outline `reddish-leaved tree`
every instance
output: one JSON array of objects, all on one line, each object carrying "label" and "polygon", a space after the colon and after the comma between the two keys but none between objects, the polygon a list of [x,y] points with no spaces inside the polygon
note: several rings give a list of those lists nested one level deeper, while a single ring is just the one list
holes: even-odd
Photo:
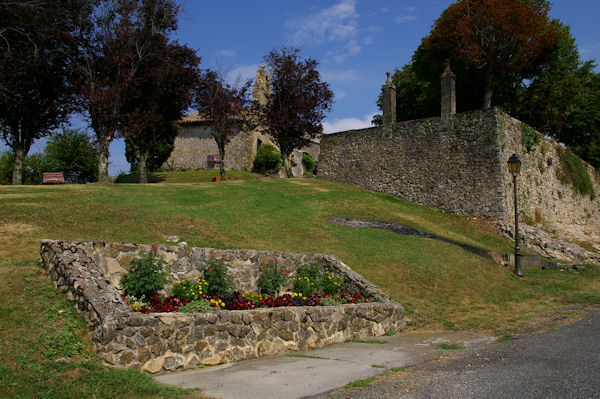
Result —
[{"label": "reddish-leaved tree", "polygon": [[15,154],[12,180],[12,184],[23,184],[23,162],[34,141],[48,135],[62,123],[67,121],[70,114],[76,107],[77,82],[72,72],[71,63],[78,51],[77,33],[80,28],[79,23],[88,19],[91,8],[87,0],[60,1],[38,0],[29,1],[1,1],[0,6],[0,135]]},{"label": "reddish-leaved tree", "polygon": [[547,23],[549,4],[545,1],[505,0],[461,0],[449,6],[435,23],[429,36],[425,37],[417,52],[428,53],[430,57],[441,61],[447,58],[459,64],[465,63],[484,72],[485,85],[482,104],[482,108],[490,108],[494,91],[494,78],[502,76],[505,80],[511,73],[516,79],[523,78],[523,72],[531,70],[535,63],[555,45],[559,34],[553,26]]},{"label": "reddish-leaved tree", "polygon": [[274,49],[264,57],[270,77],[271,87],[271,93],[267,95],[266,105],[257,105],[261,112],[261,118],[265,133],[269,134],[279,146],[283,160],[286,176],[292,178],[292,173],[289,160],[289,154],[296,148],[301,148],[309,144],[311,139],[322,133],[322,127],[321,123],[325,116],[325,112],[330,111],[333,101],[333,93],[326,82],[322,82],[317,68],[318,64],[313,58],[301,59],[298,49],[284,47],[279,50]]},{"label": "reddish-leaved tree", "polygon": [[206,70],[200,80],[196,95],[196,105],[200,117],[210,125],[211,134],[217,145],[220,158],[220,176],[222,181],[226,180],[226,172],[224,167],[225,159],[225,147],[235,135],[239,134],[241,130],[251,128],[253,118],[250,107],[249,91],[252,83],[250,79],[243,84],[232,85],[226,82],[223,73],[210,70]]}]

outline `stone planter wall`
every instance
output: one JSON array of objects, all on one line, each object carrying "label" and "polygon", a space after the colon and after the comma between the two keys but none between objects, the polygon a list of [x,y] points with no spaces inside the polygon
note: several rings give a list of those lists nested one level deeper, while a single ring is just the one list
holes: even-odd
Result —
[{"label": "stone planter wall", "polygon": [[61,290],[66,291],[69,298],[77,303],[78,309],[93,329],[93,337],[96,349],[108,364],[138,368],[151,373],[187,368],[202,364],[210,365],[276,354],[289,350],[302,350],[341,342],[350,337],[364,338],[384,334],[386,330],[399,330],[405,325],[404,309],[333,256],[313,254],[291,254],[244,250],[215,250],[203,248],[190,248],[185,245],[168,247],[160,246],[154,248],[171,266],[175,278],[199,276],[206,259],[225,257],[234,265],[231,270],[244,290],[253,290],[259,275],[260,265],[276,260],[294,271],[301,263],[319,260],[325,268],[334,271],[344,278],[344,288],[351,292],[356,290],[366,297],[380,301],[361,304],[351,304],[332,307],[294,307],[200,313],[193,314],[175,313],[140,314],[130,311],[129,306],[121,300],[121,293],[111,282],[127,269],[131,260],[140,249],[151,250],[152,246],[117,243],[71,242],[43,240],[40,249],[40,262]]}]

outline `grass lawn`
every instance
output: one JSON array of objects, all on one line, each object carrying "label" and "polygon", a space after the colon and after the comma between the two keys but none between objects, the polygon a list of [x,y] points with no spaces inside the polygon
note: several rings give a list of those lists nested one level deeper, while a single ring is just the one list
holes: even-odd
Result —
[{"label": "grass lawn", "polygon": [[40,239],[93,240],[163,243],[166,235],[179,235],[191,246],[325,253],[333,254],[406,307],[411,327],[486,330],[502,335],[517,333],[536,320],[554,320],[582,312],[583,304],[600,304],[600,267],[590,267],[583,271],[527,271],[521,281],[509,271],[491,261],[466,252],[455,245],[416,236],[402,236],[383,230],[351,228],[327,223],[330,215],[400,223],[498,253],[512,251],[512,243],[499,237],[479,220],[448,214],[347,185],[312,179],[263,179],[256,175],[245,174],[226,182],[212,183],[208,176],[187,172],[183,174],[165,174],[161,183],[148,185],[125,184],[0,187],[0,304],[0,397],[31,398],[128,398],[197,397],[200,393],[161,387],[139,372],[103,368],[91,349],[91,339],[84,323],[62,293],[54,289],[49,279],[36,264]]}]

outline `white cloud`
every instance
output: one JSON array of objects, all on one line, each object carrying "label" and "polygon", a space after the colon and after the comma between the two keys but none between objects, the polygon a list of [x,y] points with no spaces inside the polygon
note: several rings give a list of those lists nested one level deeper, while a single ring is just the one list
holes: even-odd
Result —
[{"label": "white cloud", "polygon": [[285,22],[285,27],[292,31],[290,38],[293,44],[322,43],[349,39],[356,36],[358,28],[358,19],[359,15],[356,11],[355,4],[355,0],[342,0],[341,2],[323,10],[315,14],[294,20],[289,20]]},{"label": "white cloud", "polygon": [[402,9],[403,13],[398,15],[394,17],[394,21],[399,24],[410,22],[414,21],[418,19],[418,17],[415,13],[419,10],[417,7],[411,6],[409,7],[405,7]]},{"label": "white cloud", "polygon": [[332,49],[327,54],[329,59],[339,63],[344,61],[350,57],[359,54],[363,46],[371,43],[373,39],[369,37],[365,38],[359,25],[359,14],[356,10],[356,0],[343,0],[330,7],[310,15],[286,21],[285,26],[288,31],[288,39],[292,45],[331,45]]},{"label": "white cloud", "polygon": [[402,15],[397,15],[394,19],[395,22],[399,24],[400,24],[417,20],[417,16],[416,15],[404,14],[400,14]]},{"label": "white cloud", "polygon": [[227,81],[233,84],[237,83],[235,82],[243,83],[250,79],[254,79],[256,77],[256,73],[259,67],[259,64],[253,64],[247,65],[239,66],[231,70],[227,71],[226,76]]},{"label": "white cloud", "polygon": [[349,130],[357,129],[361,129],[365,128],[372,127],[371,121],[373,117],[377,113],[370,113],[372,114],[364,115],[363,119],[355,118],[344,118],[335,120],[330,122],[326,120],[323,124],[323,129],[325,134],[331,133]]},{"label": "white cloud", "polygon": [[321,72],[322,79],[329,83],[336,83],[352,81],[359,81],[359,76],[356,70],[350,69],[348,70],[325,70]]},{"label": "white cloud", "polygon": [[226,57],[232,57],[237,55],[237,50],[235,49],[222,49],[216,51],[216,56],[219,57],[219,56]]}]

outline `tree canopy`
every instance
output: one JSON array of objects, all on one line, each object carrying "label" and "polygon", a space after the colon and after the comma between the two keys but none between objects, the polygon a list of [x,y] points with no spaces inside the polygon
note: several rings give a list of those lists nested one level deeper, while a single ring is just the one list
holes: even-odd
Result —
[{"label": "tree canopy", "polygon": [[270,135],[279,146],[282,156],[285,170],[288,177],[292,176],[289,160],[289,154],[296,148],[301,148],[309,144],[311,139],[322,133],[322,127],[321,122],[324,118],[326,112],[330,111],[333,101],[333,93],[326,82],[322,82],[317,68],[318,62],[311,58],[302,59],[298,49],[284,47],[280,49],[274,49],[264,57],[271,80],[271,93],[267,95],[267,105],[261,106],[262,122],[266,133]]},{"label": "tree canopy", "polygon": [[252,81],[249,80],[242,84],[232,85],[226,82],[224,73],[206,69],[202,76],[196,91],[196,106],[200,115],[211,127],[211,135],[217,144],[220,157],[220,176],[222,180],[226,180],[226,172],[224,167],[225,155],[225,147],[235,135],[239,134],[243,128],[251,127],[253,116],[248,108],[251,104],[249,93]]},{"label": "tree canopy", "polygon": [[507,0],[461,0],[449,6],[435,23],[430,34],[424,38],[415,56],[415,64],[427,62],[430,68],[438,66],[434,71],[439,76],[444,60],[449,59],[454,65],[459,64],[479,72],[483,79],[483,89],[482,109],[491,107],[494,89],[494,79],[501,79],[515,83],[529,76],[544,55],[553,49],[560,33],[548,21],[549,3],[542,1]]},{"label": "tree canopy", "polygon": [[71,63],[78,51],[77,35],[81,28],[81,23],[88,19],[91,8],[90,1],[82,0],[58,1],[40,0],[12,1],[0,3],[0,129],[2,138],[15,154],[12,184],[23,184],[23,162],[34,141],[47,135],[68,119],[70,114],[75,108],[75,98],[78,90],[77,81],[72,72]]},{"label": "tree canopy", "polygon": [[[547,15],[549,4],[542,0],[511,0],[508,4],[516,1],[515,10],[520,10],[511,25],[517,33],[519,24],[528,25],[533,17],[537,25],[543,18],[545,25],[539,29],[547,35],[544,42],[553,38],[554,45],[538,47],[536,51],[526,51],[524,55],[505,57],[507,67],[498,69],[493,75],[493,95],[491,103],[540,131],[570,146],[576,154],[596,167],[600,168],[600,113],[598,107],[600,103],[600,75],[594,71],[595,65],[594,61],[582,61],[568,26],[557,20],[550,20]],[[397,87],[397,116],[399,120],[405,120],[440,115],[440,77],[446,59],[451,58],[451,66],[456,75],[457,112],[480,108],[486,91],[485,59],[474,60],[451,41],[444,42],[443,35],[435,32],[439,25],[444,25],[447,30],[459,30],[466,22],[457,22],[460,16],[470,21],[478,21],[474,14],[480,4],[496,4],[489,1],[462,0],[449,7],[435,24],[430,35],[424,37],[411,62],[395,72],[392,79]],[[495,27],[491,22],[484,30],[491,37],[508,37],[505,27]],[[532,18],[518,17],[525,10],[535,11]],[[512,15],[503,5],[499,5],[504,17]],[[456,25],[452,28],[447,21],[454,20]],[[513,65],[519,58],[522,65]],[[527,62],[523,56],[532,55]],[[467,18],[464,14],[466,9],[470,13]],[[483,54],[478,50],[475,54]]]}]

